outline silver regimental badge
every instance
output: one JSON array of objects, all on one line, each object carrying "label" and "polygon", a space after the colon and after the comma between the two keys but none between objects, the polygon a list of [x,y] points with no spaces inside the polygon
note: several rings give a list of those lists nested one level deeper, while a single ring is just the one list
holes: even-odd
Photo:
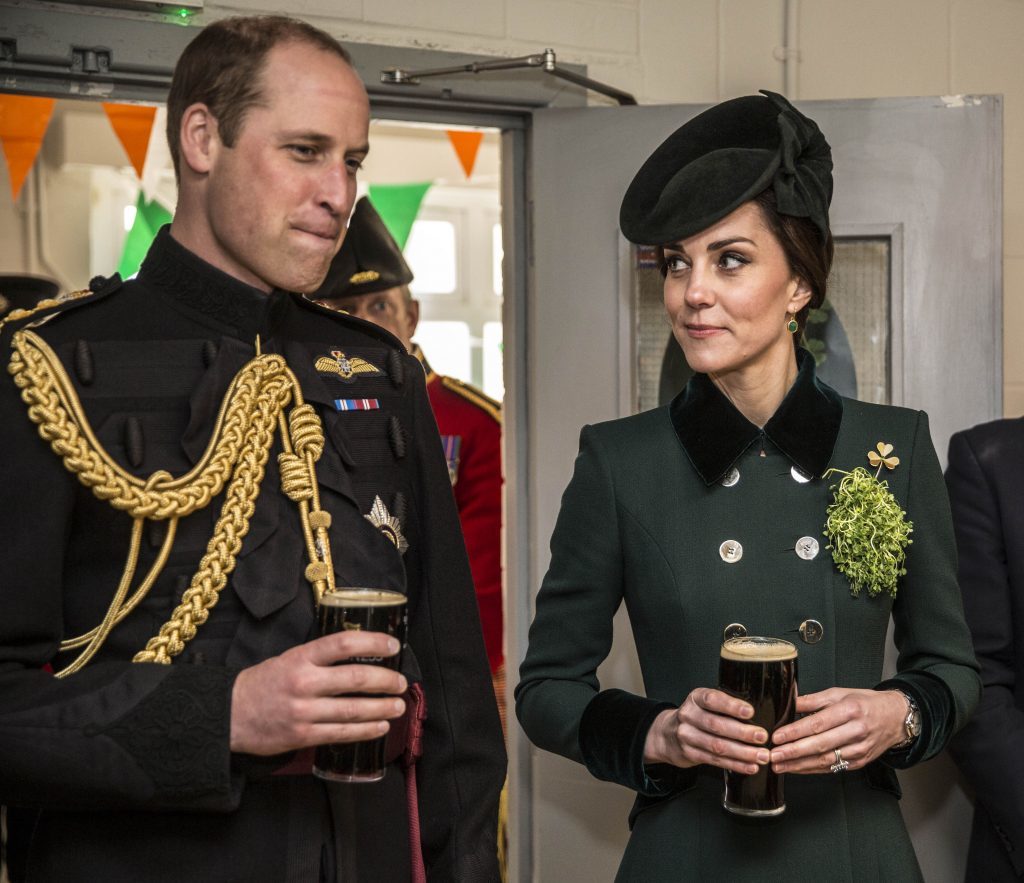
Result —
[{"label": "silver regimental badge", "polygon": [[398,517],[392,516],[378,494],[375,498],[369,514],[363,516],[382,532],[386,537],[392,541],[400,553],[404,554],[408,548],[408,543],[401,530],[401,524]]},{"label": "silver regimental badge", "polygon": [[319,372],[336,375],[342,382],[350,383],[356,375],[379,376],[384,373],[371,363],[357,356],[346,356],[343,351],[336,349],[330,351],[330,356],[320,356],[315,363],[315,370]]}]

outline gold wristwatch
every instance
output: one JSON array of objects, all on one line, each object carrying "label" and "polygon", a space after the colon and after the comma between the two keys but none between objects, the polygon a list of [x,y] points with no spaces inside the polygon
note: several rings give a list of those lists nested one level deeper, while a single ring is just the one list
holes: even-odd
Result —
[{"label": "gold wristwatch", "polygon": [[908,711],[904,723],[906,735],[905,739],[893,745],[890,750],[900,750],[909,747],[919,736],[921,732],[921,718],[920,711],[916,702],[909,694],[901,690],[896,690],[903,696],[907,703]]}]

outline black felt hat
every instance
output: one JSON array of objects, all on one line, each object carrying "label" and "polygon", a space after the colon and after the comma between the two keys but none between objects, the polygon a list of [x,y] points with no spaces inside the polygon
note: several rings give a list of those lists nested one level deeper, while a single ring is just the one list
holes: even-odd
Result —
[{"label": "black felt hat", "polygon": [[27,274],[5,274],[0,276],[0,315],[10,309],[32,309],[40,300],[54,298],[59,294],[60,286],[56,281],[47,277],[38,276]]},{"label": "black felt hat", "polygon": [[323,283],[317,291],[309,296],[311,300],[321,300],[373,293],[410,283],[414,277],[398,245],[368,198],[363,196],[357,203],[349,223],[349,227],[341,248],[333,260]]},{"label": "black felt hat", "polygon": [[659,245],[674,242],[704,230],[768,188],[773,188],[779,213],[811,219],[824,238],[828,232],[828,209],[832,194],[832,151],[816,123],[798,111],[783,96],[763,90],[760,95],[743,97],[720,103],[690,120],[668,137],[643,164],[628,188],[620,210],[620,226],[625,237],[636,244]]}]

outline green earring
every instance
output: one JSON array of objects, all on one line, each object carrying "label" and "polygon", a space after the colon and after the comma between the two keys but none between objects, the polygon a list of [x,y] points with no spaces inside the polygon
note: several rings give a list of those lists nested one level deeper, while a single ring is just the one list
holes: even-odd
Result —
[{"label": "green earring", "polygon": [[796,333],[799,327],[795,317],[790,318],[786,326],[789,333],[794,334]]}]

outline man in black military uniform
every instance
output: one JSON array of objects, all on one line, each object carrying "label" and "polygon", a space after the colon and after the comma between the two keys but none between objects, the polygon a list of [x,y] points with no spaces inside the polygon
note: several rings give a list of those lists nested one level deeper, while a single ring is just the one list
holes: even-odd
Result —
[{"label": "man in black military uniform", "polygon": [[[316,289],[340,243],[355,194],[355,176],[367,148],[368,102],[343,49],[330,36],[292,19],[227,19],[209,26],[188,46],[175,72],[168,107],[168,133],[180,185],[174,224],[160,232],[135,281],[98,283],[93,294],[6,324],[0,338],[13,375],[0,383],[0,481],[6,500],[0,521],[0,803],[40,810],[29,848],[29,881],[282,881],[423,879],[471,881],[496,879],[495,825],[505,758],[470,577],[421,369],[392,336],[369,323],[331,313],[292,294]],[[333,584],[394,588],[409,595],[409,639],[400,674],[343,660],[394,653],[383,635],[352,632],[316,639],[315,597]],[[421,739],[395,740],[393,770],[373,786],[329,786],[310,775],[310,747],[416,730],[423,707],[398,697],[423,694],[426,706]]]}]

